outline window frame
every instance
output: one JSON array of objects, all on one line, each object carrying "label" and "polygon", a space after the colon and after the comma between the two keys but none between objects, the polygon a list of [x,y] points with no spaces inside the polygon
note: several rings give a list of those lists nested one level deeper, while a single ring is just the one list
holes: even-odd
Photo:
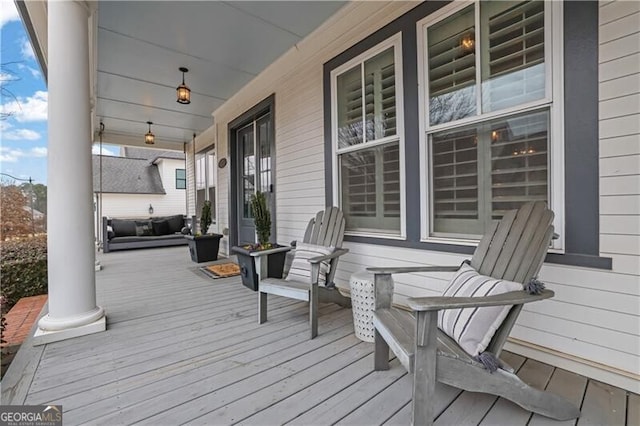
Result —
[{"label": "window frame", "polygon": [[[564,164],[564,88],[563,77],[564,73],[563,60],[563,2],[545,1],[544,31],[545,37],[545,98],[498,110],[485,113],[479,108],[481,101],[481,66],[476,66],[476,82],[475,87],[477,110],[476,115],[431,126],[429,114],[429,103],[428,28],[472,5],[474,6],[474,15],[477,41],[481,39],[480,10],[481,0],[453,2],[416,22],[418,79],[418,113],[420,169],[420,241],[424,242],[476,246],[479,239],[432,235],[433,229],[433,210],[430,169],[431,160],[429,138],[431,134],[447,130],[455,130],[471,125],[528,112],[549,110],[548,186],[550,207],[555,211],[554,230],[560,237],[552,242],[552,251],[563,253],[565,245],[564,228],[565,185]],[[482,62],[479,42],[475,47],[478,64]]]},{"label": "window frame", "polygon": [[[175,171],[175,189],[185,189],[186,191],[186,169],[182,168],[176,168]],[[178,177],[178,172],[181,171],[184,173],[184,177],[181,177],[183,178]],[[178,185],[178,182],[183,182],[183,186],[182,187]]]},{"label": "window frame", "polygon": [[[330,71],[331,120],[331,167],[333,204],[342,207],[341,193],[342,195],[339,165],[339,159],[340,155],[381,146],[397,141],[399,152],[399,180],[400,202],[400,226],[399,233],[345,230],[345,235],[371,237],[390,239],[405,240],[407,236],[406,227],[406,168],[404,141],[405,137],[404,120],[404,96],[402,50],[402,32],[398,32]],[[396,95],[396,135],[384,137],[373,141],[367,141],[344,148],[338,148],[338,108],[337,77],[356,66],[364,67],[364,62],[392,47],[394,48],[394,64]],[[363,138],[366,133],[363,127]]]}]

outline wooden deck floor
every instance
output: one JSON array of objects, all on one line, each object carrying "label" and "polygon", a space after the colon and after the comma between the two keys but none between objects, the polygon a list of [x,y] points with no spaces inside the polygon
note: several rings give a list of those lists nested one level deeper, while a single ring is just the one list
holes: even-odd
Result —
[{"label": "wooden deck floor", "polygon": [[[322,304],[318,338],[309,341],[307,304],[270,296],[269,322],[257,325],[257,295],[239,284],[239,277],[214,280],[206,277],[189,261],[186,247],[115,252],[99,256],[104,269],[97,274],[98,301],[108,312],[108,331],[35,348],[27,345],[3,382],[2,404],[63,404],[64,424],[114,425],[139,423],[153,425],[201,424],[294,425],[343,424],[347,425],[410,424],[411,379],[395,360],[390,371],[373,373],[372,344],[359,341],[354,335],[350,310]],[[551,389],[582,405],[582,417],[577,421],[561,423],[528,413],[508,401],[487,395],[464,392],[441,384],[437,388],[438,425],[546,425],[550,424],[609,425],[640,425],[640,404],[638,396],[514,354],[507,354],[509,363],[518,368],[519,377],[537,387]]]}]

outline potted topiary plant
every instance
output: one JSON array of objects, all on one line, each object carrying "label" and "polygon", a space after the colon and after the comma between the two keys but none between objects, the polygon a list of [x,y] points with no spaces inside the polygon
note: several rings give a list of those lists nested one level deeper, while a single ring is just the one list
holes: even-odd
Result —
[{"label": "potted topiary plant", "polygon": [[[258,291],[258,269],[262,269],[256,266],[256,260],[261,263],[266,260],[267,277],[282,278],[283,270],[286,254],[290,248],[281,246],[270,242],[271,230],[271,216],[269,211],[265,194],[259,191],[252,195],[250,202],[250,208],[253,216],[255,229],[258,242],[254,244],[249,244],[242,246],[235,246],[231,249],[237,256],[241,271],[242,282],[247,287],[255,291]],[[265,256],[256,256],[263,251]],[[267,257],[263,261],[262,257]]]},{"label": "potted topiary plant", "polygon": [[222,234],[208,234],[208,230],[212,222],[211,211],[211,202],[206,200],[202,208],[200,220],[200,232],[198,232],[194,235],[185,235],[185,237],[188,241],[189,250],[192,261],[199,263],[217,260],[220,240],[222,238]]}]

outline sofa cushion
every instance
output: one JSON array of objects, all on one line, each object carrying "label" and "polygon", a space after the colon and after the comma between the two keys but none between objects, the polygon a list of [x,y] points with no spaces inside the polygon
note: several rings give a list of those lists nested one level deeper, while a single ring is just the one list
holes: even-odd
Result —
[{"label": "sofa cushion", "polygon": [[159,236],[172,234],[172,232],[170,232],[170,226],[168,221],[166,220],[153,220],[151,223],[153,231],[153,235]]},{"label": "sofa cushion", "polygon": [[150,221],[135,221],[136,235],[137,236],[152,236],[153,234],[153,229]]},{"label": "sofa cushion", "polygon": [[[506,317],[512,306],[491,306],[478,308],[450,309],[438,312],[438,327],[458,343],[468,353],[474,357],[485,351],[491,339]],[[480,297],[500,294],[512,291],[522,290],[522,284],[513,281],[503,280],[481,275],[470,266],[463,264],[452,279],[450,284],[442,296],[473,297]]]},{"label": "sofa cushion", "polygon": [[157,246],[161,248],[163,240],[164,241],[179,240],[187,243],[187,241],[182,234],[170,234],[172,235],[156,236],[139,236],[116,237],[109,241],[109,243],[114,245],[115,248],[119,244],[127,243],[144,242],[157,242]]},{"label": "sofa cushion", "polygon": [[173,234],[174,233],[181,232],[182,229],[185,225],[184,217],[181,215],[173,215],[175,216],[170,216],[165,218],[165,219],[168,223],[169,227],[169,233]]},{"label": "sofa cushion", "polygon": [[117,219],[112,219],[111,224],[114,233],[114,237],[136,236],[136,225],[135,221],[131,220]]}]

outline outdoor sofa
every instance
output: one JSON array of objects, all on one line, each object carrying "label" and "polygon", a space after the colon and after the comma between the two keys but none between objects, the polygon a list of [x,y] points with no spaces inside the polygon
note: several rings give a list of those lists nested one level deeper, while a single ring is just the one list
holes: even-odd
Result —
[{"label": "outdoor sofa", "polygon": [[103,240],[103,252],[107,253],[116,250],[187,245],[187,240],[183,237],[190,232],[190,225],[193,221],[182,215],[175,215],[164,217],[155,217],[147,219],[125,219],[102,217],[103,236],[107,236]]}]

